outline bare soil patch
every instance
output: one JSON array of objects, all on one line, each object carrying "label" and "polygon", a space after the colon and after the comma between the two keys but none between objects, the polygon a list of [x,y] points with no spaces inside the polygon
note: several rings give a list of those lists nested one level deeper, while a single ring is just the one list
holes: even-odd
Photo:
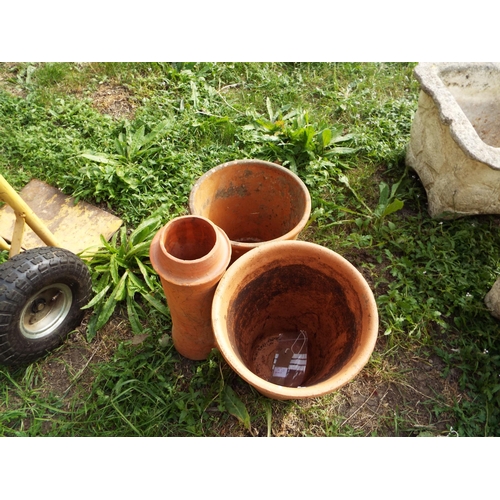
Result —
[{"label": "bare soil patch", "polygon": [[85,334],[90,313],[87,313],[78,329],[69,335],[64,344],[56,351],[52,353],[40,363],[43,382],[43,390],[45,394],[53,394],[63,399],[69,403],[77,386],[90,387],[93,381],[92,365],[109,361],[113,356],[119,343],[130,340],[133,336],[126,319],[117,312],[103,328],[92,342],[87,342]]},{"label": "bare soil patch", "polygon": [[111,116],[116,119],[124,118],[133,119],[135,110],[131,93],[126,87],[116,84],[104,83],[99,85],[98,89],[90,96],[93,102],[93,106],[100,112]]},{"label": "bare soil patch", "polygon": [[15,96],[25,98],[27,93],[16,83],[18,63],[12,63],[6,62],[4,63],[0,63],[0,88],[6,91]]}]

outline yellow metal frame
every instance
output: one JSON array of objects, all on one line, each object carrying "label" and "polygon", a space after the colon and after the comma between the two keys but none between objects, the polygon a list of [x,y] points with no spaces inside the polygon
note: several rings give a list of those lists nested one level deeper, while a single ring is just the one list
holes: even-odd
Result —
[{"label": "yellow metal frame", "polygon": [[21,252],[25,224],[27,224],[47,246],[59,247],[61,246],[55,237],[33,211],[15,191],[0,173],[0,199],[9,205],[14,211],[16,219],[11,244],[9,245],[0,235],[0,249],[9,251],[9,258]]}]

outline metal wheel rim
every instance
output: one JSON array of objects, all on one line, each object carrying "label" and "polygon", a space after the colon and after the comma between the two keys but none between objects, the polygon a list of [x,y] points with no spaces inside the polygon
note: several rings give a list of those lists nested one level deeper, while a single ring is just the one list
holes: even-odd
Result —
[{"label": "metal wheel rim", "polygon": [[20,328],[22,335],[26,338],[33,340],[42,338],[50,335],[55,332],[60,325],[64,322],[70,310],[73,298],[71,288],[62,282],[45,287],[31,297],[27,302],[21,313],[20,322]]}]

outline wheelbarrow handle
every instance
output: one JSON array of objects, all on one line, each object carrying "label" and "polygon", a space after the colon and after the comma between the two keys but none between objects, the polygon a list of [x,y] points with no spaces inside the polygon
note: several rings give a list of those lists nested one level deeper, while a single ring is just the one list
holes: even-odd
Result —
[{"label": "wheelbarrow handle", "polygon": [[14,210],[16,218],[16,222],[9,256],[11,257],[19,252],[21,246],[22,236],[25,221],[43,242],[48,246],[59,247],[61,246],[55,237],[34,212],[9,184],[4,177],[0,174],[0,200],[4,201]]}]

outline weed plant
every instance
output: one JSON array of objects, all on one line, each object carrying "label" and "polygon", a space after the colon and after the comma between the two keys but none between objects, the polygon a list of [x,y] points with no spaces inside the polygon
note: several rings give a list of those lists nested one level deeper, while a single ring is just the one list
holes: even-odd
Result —
[{"label": "weed plant", "polygon": [[128,236],[126,226],[122,226],[119,231],[114,234],[109,243],[101,236],[102,247],[98,250],[82,253],[81,257],[87,261],[93,273],[93,285],[95,296],[83,309],[92,308],[93,313],[87,326],[87,338],[90,342],[102,327],[106,324],[120,302],[125,302],[130,326],[135,335],[143,332],[144,324],[140,320],[146,318],[143,308],[145,303],[164,316],[169,317],[169,312],[161,295],[162,288],[149,260],[149,249],[154,236],[161,226],[162,217],[158,215],[145,220],[133,231]]},{"label": "weed plant", "polygon": [[[83,370],[72,376],[71,390],[62,395],[50,387],[46,359],[15,372],[0,368],[0,433],[4,435],[121,435],[125,436],[250,435],[366,435],[366,428],[355,424],[354,415],[369,407],[369,396],[349,418],[343,405],[351,396],[348,388],[308,404],[267,400],[239,379],[215,350],[207,361],[194,363],[184,361],[169,343],[170,322],[157,279],[148,263],[146,248],[155,230],[171,218],[186,213],[189,191],[199,175],[222,162],[243,158],[256,158],[279,163],[296,172],[308,186],[313,202],[312,218],[302,237],[343,254],[361,270],[374,290],[380,313],[380,333],[375,354],[360,377],[376,385],[385,384],[400,392],[407,386],[411,370],[394,368],[410,355],[429,364],[435,356],[441,362],[440,380],[456,380],[457,391],[450,396],[435,392],[423,402],[429,421],[424,427],[413,418],[414,404],[402,398],[398,404],[384,406],[383,398],[369,420],[377,423],[369,435],[429,435],[500,436],[500,351],[497,322],[486,309],[483,300],[499,273],[498,216],[480,216],[441,221],[430,219],[426,207],[426,195],[416,175],[405,167],[404,156],[419,90],[412,73],[414,64],[363,63],[160,63],[26,64],[0,64],[0,170],[17,190],[35,176],[80,198],[106,207],[123,218],[128,226],[88,260],[96,294],[90,305],[90,321],[82,328],[91,351],[113,319],[122,318],[133,340],[118,342],[111,356],[86,368],[92,379],[84,383]],[[98,108],[93,97],[106,85],[128,89],[134,116],[112,117]],[[58,361],[66,346],[46,358]],[[338,414],[332,415],[331,408],[338,398]],[[291,420],[296,426],[282,431]]]}]

